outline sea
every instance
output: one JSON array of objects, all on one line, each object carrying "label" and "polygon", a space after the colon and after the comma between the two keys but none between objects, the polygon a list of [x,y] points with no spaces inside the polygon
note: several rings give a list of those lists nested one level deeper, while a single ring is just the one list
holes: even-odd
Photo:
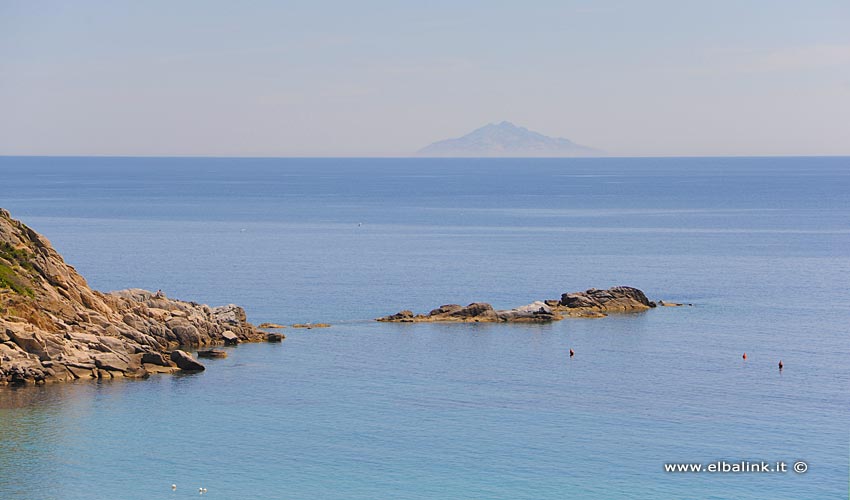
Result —
[{"label": "sea", "polygon": [[[0,389],[0,498],[5,499],[428,499],[847,499],[850,439],[850,157],[498,159],[344,159],[5,157],[0,158],[0,206],[45,236],[96,290],[138,287],[210,305],[240,304],[254,323],[331,323],[330,328],[286,329],[284,343],[239,345],[197,374]],[[443,304],[483,301],[505,309],[574,291],[620,285],[639,287],[652,299],[693,305],[594,319],[570,319],[546,325],[377,323],[373,319],[407,309],[422,313]],[[756,464],[769,463],[772,472],[668,472],[670,464]]]}]

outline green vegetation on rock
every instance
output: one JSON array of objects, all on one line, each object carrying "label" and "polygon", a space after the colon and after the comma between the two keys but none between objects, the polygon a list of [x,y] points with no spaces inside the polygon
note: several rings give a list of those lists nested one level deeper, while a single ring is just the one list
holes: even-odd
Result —
[{"label": "green vegetation on rock", "polygon": [[15,248],[9,242],[2,242],[0,245],[0,258],[4,259],[10,263],[16,263],[28,271],[33,271],[34,269],[30,260],[33,254],[25,250]]},{"label": "green vegetation on rock", "polygon": [[4,264],[0,263],[0,288],[8,288],[21,295],[30,297],[34,297],[33,291],[24,284],[21,279],[13,269]]},{"label": "green vegetation on rock", "polygon": [[15,271],[14,267],[18,266],[28,273],[32,273],[34,269],[31,259],[32,254],[24,250],[15,248],[9,242],[2,242],[0,245],[0,288],[8,288],[21,295],[33,297],[34,293],[26,284],[25,280]]}]

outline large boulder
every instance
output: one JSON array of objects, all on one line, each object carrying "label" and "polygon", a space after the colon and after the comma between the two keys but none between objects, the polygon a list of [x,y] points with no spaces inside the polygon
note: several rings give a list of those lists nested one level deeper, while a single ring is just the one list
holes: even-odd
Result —
[{"label": "large boulder", "polygon": [[649,301],[645,294],[640,290],[632,287],[618,286],[606,290],[590,289],[584,292],[566,293],[561,296],[560,306],[569,309],[594,309],[604,312],[627,312],[644,310],[657,306],[654,302]]},{"label": "large boulder", "polygon": [[222,333],[222,337],[226,345],[234,345],[238,344],[240,340],[236,334],[229,330]]},{"label": "large boulder", "polygon": [[173,350],[170,355],[171,359],[181,370],[188,371],[201,371],[205,370],[204,365],[197,361],[187,352],[180,350]]},{"label": "large boulder", "polygon": [[598,302],[594,301],[587,293],[593,291],[593,288],[587,292],[566,293],[561,295],[560,305],[569,308],[595,307],[599,305]]},{"label": "large boulder", "polygon": [[159,366],[169,366],[169,364],[165,358],[161,353],[157,352],[147,352],[142,355],[141,362],[147,364],[151,364]]}]

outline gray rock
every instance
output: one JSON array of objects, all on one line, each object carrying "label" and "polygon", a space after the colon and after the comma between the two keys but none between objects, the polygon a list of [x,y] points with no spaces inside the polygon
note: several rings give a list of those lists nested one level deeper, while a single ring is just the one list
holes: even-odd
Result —
[{"label": "gray rock", "polygon": [[235,345],[239,343],[239,339],[237,335],[229,330],[222,333],[222,337],[226,345]]},{"label": "gray rock", "polygon": [[197,328],[184,318],[180,317],[176,317],[166,322],[166,325],[176,337],[180,345],[190,346],[199,344],[201,339]]},{"label": "gray rock", "polygon": [[97,368],[107,370],[125,372],[130,370],[130,361],[115,353],[99,353],[94,358]]},{"label": "gray rock", "polygon": [[27,352],[41,357],[46,355],[46,343],[38,333],[19,329],[7,328],[6,333],[11,339],[11,341]]},{"label": "gray rock", "polygon": [[552,313],[552,308],[543,301],[536,301],[530,304],[512,309],[514,311],[521,313]]},{"label": "gray rock", "polygon": [[[445,315],[454,313],[462,310],[463,306],[456,304],[446,304],[448,305],[443,305],[438,308],[431,310],[428,315],[430,316]],[[411,317],[414,314],[411,312]]]},{"label": "gray rock", "polygon": [[173,350],[170,355],[171,359],[181,370],[188,371],[201,371],[205,370],[205,367],[188,353],[181,350]]},{"label": "gray rock", "polygon": [[143,354],[141,359],[142,363],[158,365],[159,366],[170,366],[162,354],[158,352],[147,352]]},{"label": "gray rock", "polygon": [[499,319],[508,322],[533,322],[537,323],[550,322],[559,319],[553,312],[551,307],[544,302],[540,301],[535,302],[509,310],[502,310],[497,312]]},{"label": "gray rock", "polygon": [[641,290],[632,287],[618,286],[606,290],[590,289],[583,292],[562,294],[560,305],[567,308],[595,308],[605,311],[624,311],[656,307],[654,303],[650,301]]},{"label": "gray rock", "polygon": [[585,293],[578,292],[580,293],[568,293],[562,294],[560,304],[565,307],[571,308],[590,307],[594,307],[599,304]]},{"label": "gray rock", "polygon": [[449,313],[448,315],[453,317],[465,319],[492,319],[497,316],[495,311],[491,305],[487,303],[472,303],[467,306]]},{"label": "gray rock", "polygon": [[100,336],[99,339],[100,343],[105,347],[107,351],[130,354],[136,350],[122,338],[106,336]]},{"label": "gray rock", "polygon": [[234,304],[228,304],[228,305],[216,307],[211,309],[211,316],[217,321],[236,325],[241,324],[247,321],[247,318],[244,309]]}]

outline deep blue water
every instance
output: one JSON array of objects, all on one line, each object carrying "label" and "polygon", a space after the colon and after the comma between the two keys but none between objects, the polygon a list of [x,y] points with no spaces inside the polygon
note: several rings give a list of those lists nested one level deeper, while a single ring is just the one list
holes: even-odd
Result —
[{"label": "deep blue water", "polygon": [[[745,158],[517,160],[0,158],[0,205],[43,234],[99,290],[142,287],[200,303],[241,303],[253,322],[332,322],[330,330],[287,330],[283,345],[242,345],[198,375],[153,377],[145,381],[89,382],[0,391],[0,499],[186,499],[204,485],[213,498],[300,499],[612,499],[823,499],[847,497],[850,359],[850,158]],[[506,308],[576,290],[622,284],[641,287],[651,298],[695,303],[690,308],[659,308],[640,315],[564,321],[546,326],[381,324],[368,320],[406,308],[424,312],[442,303],[484,301]],[[712,462],[718,460],[807,461],[808,473],[676,474],[663,472],[664,462]]]}]

